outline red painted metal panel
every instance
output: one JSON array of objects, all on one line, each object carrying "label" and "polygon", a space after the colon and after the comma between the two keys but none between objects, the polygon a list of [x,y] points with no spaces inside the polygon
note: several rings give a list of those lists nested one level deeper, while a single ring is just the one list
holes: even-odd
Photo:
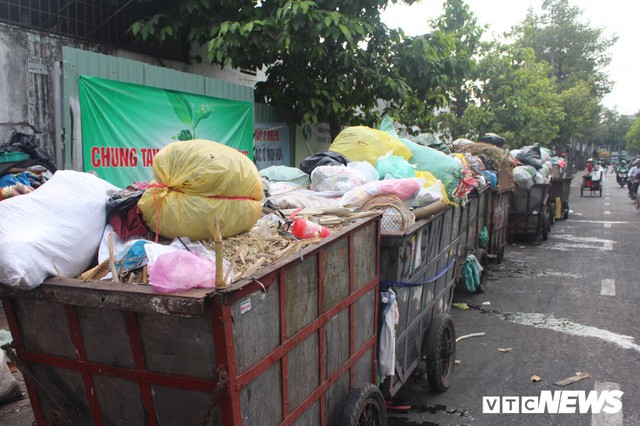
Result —
[{"label": "red painted metal panel", "polygon": [[[20,359],[25,362],[23,358],[20,356],[20,352],[24,351],[24,342],[22,338],[11,299],[3,296],[2,303],[12,336],[13,344]],[[25,377],[25,383],[30,401],[35,420],[38,425],[49,425],[45,421],[41,405],[35,387],[27,377]]]},{"label": "red painted metal panel", "polygon": [[[140,373],[145,370],[144,354],[142,348],[142,344],[139,327],[135,314],[131,312],[126,312],[125,315],[126,327],[130,342],[136,368]],[[142,374],[136,374],[139,379],[135,380],[139,383],[141,396],[145,409],[148,414],[148,418],[149,424],[154,426],[158,424],[158,421],[156,416],[149,382],[142,379]]]},{"label": "red painted metal panel", "polygon": [[[80,361],[87,362],[86,352],[85,350],[80,327],[75,306],[65,305],[65,310],[70,333],[71,337],[77,356]],[[99,403],[96,397],[92,375],[87,373],[82,373],[82,377],[88,402],[91,410],[92,416],[96,426],[100,426],[104,423],[103,421]]]},{"label": "red painted metal panel", "polygon": [[[318,298],[317,311],[321,316],[322,312],[324,291],[325,277],[323,266],[325,258],[325,250],[321,250],[317,258],[318,282]],[[318,373],[319,377],[318,383],[322,383],[326,373],[326,349],[324,343],[325,334],[324,331],[324,325],[326,322],[318,329],[318,345],[319,367]],[[326,403],[325,398],[320,398],[319,402],[320,420],[320,424],[322,425],[326,424]]]},{"label": "red painted metal panel", "polygon": [[[287,306],[286,299],[286,274],[284,268],[280,270],[279,283],[280,328],[281,344],[287,340]],[[281,375],[282,411],[284,417],[289,413],[288,401],[288,364],[287,351],[281,357],[280,363],[281,367]]]}]

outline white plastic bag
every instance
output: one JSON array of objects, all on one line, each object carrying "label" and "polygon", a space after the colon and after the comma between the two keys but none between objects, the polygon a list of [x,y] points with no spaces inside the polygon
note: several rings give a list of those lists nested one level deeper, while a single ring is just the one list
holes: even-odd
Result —
[{"label": "white plastic bag", "polygon": [[379,371],[381,381],[388,376],[393,376],[395,373],[395,353],[396,327],[399,323],[399,313],[395,293],[392,289],[388,289],[380,294],[381,299],[385,306],[383,313],[384,320],[382,328],[380,332],[379,340],[380,344],[379,353]]},{"label": "white plastic bag", "polygon": [[342,193],[346,192],[367,182],[367,178],[358,170],[344,166],[336,166],[331,165],[327,166],[318,166],[311,172],[311,189],[318,192],[329,191],[338,191]]},{"label": "white plastic bag", "polygon": [[77,277],[89,267],[98,249],[106,221],[106,202],[118,188],[92,174],[67,170],[60,170],[55,173],[52,178],[36,190],[28,194],[0,201],[0,282],[26,290],[32,289],[38,286],[49,276]]}]

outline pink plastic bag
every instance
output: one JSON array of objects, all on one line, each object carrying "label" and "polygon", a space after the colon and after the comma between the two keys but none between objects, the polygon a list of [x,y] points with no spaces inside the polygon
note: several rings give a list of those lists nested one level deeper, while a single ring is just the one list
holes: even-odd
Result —
[{"label": "pink plastic bag", "polygon": [[176,250],[178,251],[161,254],[157,259],[153,265],[149,267],[149,281],[151,286],[158,292],[165,293],[188,290],[192,288],[215,288],[215,265],[210,261],[202,258],[186,250]]}]

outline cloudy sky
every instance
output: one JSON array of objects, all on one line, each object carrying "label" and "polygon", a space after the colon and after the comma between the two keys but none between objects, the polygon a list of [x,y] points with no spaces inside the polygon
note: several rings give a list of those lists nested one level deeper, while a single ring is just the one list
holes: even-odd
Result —
[{"label": "cloudy sky", "polygon": [[[570,0],[571,4],[583,9],[582,22],[588,22],[591,27],[603,28],[605,37],[617,35],[619,40],[610,50],[612,61],[607,70],[614,85],[612,92],[604,98],[604,105],[609,108],[615,108],[622,114],[634,114],[640,111],[640,0]],[[542,0],[465,0],[482,25],[489,25],[488,36],[499,35],[524,19],[530,6],[538,13],[541,9]],[[393,5],[383,13],[383,20],[390,27],[401,27],[408,36],[422,34],[428,31],[427,21],[441,15],[443,0],[423,0],[413,6]]]}]

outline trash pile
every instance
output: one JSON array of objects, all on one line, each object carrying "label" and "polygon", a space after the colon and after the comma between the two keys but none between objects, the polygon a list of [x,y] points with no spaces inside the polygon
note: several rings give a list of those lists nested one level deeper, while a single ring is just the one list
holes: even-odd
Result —
[{"label": "trash pile", "polygon": [[531,189],[534,184],[545,184],[549,183],[552,177],[563,177],[565,173],[566,165],[564,158],[552,156],[549,149],[537,145],[527,146],[520,149],[515,149],[510,152],[512,157],[516,160],[518,164],[513,170],[514,179],[517,187],[527,191]]},{"label": "trash pile", "polygon": [[544,148],[530,147],[510,152],[494,143],[496,134],[483,143],[459,139],[448,145],[430,133],[405,138],[398,135],[390,118],[386,116],[378,129],[362,126],[346,127],[335,139],[328,150],[315,153],[302,161],[300,167],[272,166],[259,171],[245,155],[223,144],[206,140],[180,141],[168,144],[155,155],[153,166],[154,179],[149,182],[134,182],[126,188],[118,188],[89,173],[51,170],[34,191],[0,201],[0,237],[3,242],[0,252],[0,283],[24,289],[32,289],[51,276],[70,277],[88,281],[107,279],[118,282],[152,286],[157,292],[173,292],[196,288],[223,287],[252,276],[265,266],[297,253],[303,248],[327,237],[355,219],[382,213],[382,231],[402,231],[419,220],[430,217],[452,205],[465,205],[475,191],[525,185],[549,178],[551,167],[561,162],[553,159]]}]

